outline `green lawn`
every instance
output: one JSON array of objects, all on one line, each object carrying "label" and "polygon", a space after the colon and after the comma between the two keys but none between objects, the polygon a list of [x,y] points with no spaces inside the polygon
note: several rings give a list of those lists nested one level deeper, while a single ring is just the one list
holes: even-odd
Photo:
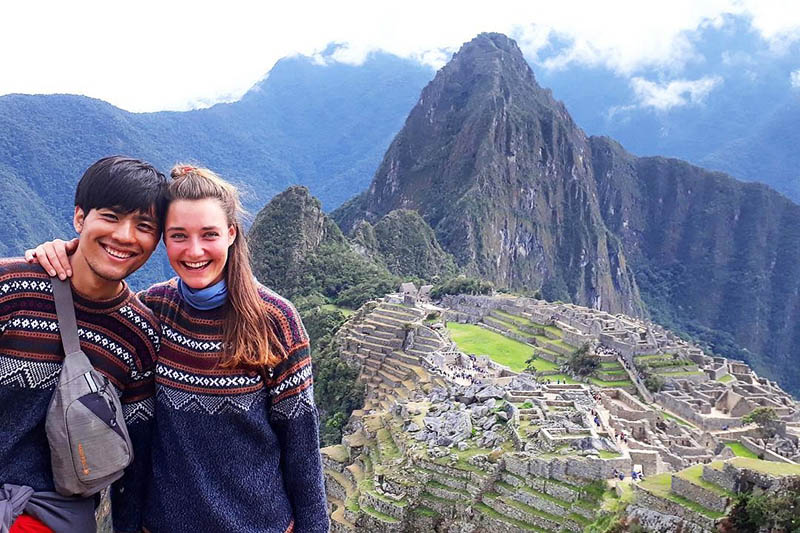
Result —
[{"label": "green lawn", "polygon": [[737,457],[728,461],[736,467],[750,469],[759,472],[775,476],[800,475],[800,465],[755,459],[744,457]]},{"label": "green lawn", "polygon": [[703,466],[701,463],[679,472],[675,475],[720,496],[733,498],[735,494],[718,485],[707,481],[702,478]]},{"label": "green lawn", "polygon": [[733,376],[729,374],[727,374],[716,380],[722,383],[728,383],[734,380]]},{"label": "green lawn", "polygon": [[671,473],[664,473],[651,476],[640,482],[639,486],[662,498],[672,501],[712,519],[721,518],[724,514],[706,508],[698,504],[671,492]]},{"label": "green lawn", "polygon": [[[519,372],[525,370],[525,362],[533,353],[533,347],[475,325],[450,322],[446,325],[452,339],[463,352],[478,355],[486,354],[494,361],[508,367],[512,370]],[[537,359],[533,364],[539,370],[549,370],[558,368],[555,364],[547,361]]]},{"label": "green lawn", "polygon": [[758,459],[758,455],[747,448],[743,444],[739,442],[730,442],[725,445],[732,450],[734,454],[738,457],[742,457],[754,459]]}]

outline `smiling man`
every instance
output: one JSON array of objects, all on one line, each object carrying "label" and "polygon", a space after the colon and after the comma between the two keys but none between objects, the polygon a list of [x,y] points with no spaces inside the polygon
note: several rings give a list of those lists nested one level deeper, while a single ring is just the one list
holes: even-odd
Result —
[{"label": "smiling man", "polygon": [[[123,280],[147,261],[159,241],[166,203],[166,178],[148,163],[115,155],[96,162],[83,174],[76,191],[73,224],[80,237],[77,251],[70,257],[73,293],[81,347],[97,370],[104,374],[120,395],[126,421],[134,448],[134,461],[112,491],[112,512],[116,531],[139,531],[140,511],[134,506],[142,498],[127,496],[143,490],[143,474],[149,463],[148,449],[153,409],[154,379],[153,371],[159,339],[157,321],[133,294]],[[94,531],[94,500],[68,499],[55,494],[45,424],[46,411],[58,380],[63,356],[50,278],[40,267],[18,259],[0,260],[0,487],[0,530],[15,533],[59,531]]]}]

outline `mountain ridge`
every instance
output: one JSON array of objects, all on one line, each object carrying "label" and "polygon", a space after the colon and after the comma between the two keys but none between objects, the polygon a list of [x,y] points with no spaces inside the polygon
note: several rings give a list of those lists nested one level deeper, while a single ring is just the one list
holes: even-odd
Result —
[{"label": "mountain ridge", "polygon": [[[795,390],[800,382],[796,364],[800,331],[791,320],[800,307],[800,241],[797,237],[800,207],[766,186],[742,182],[676,159],[632,156],[618,143],[602,137],[588,137],[576,126],[564,107],[538,86],[519,49],[495,45],[514,41],[495,34],[483,34],[464,46],[430,83],[389,148],[369,188],[331,214],[347,232],[359,219],[373,220],[396,208],[416,209],[434,229],[442,246],[456,257],[459,266],[512,290],[541,291],[547,299],[563,299],[605,310],[640,316],[651,314],[660,322],[696,337],[717,352],[744,359]],[[482,62],[491,64],[473,84],[459,75]],[[539,267],[538,277],[529,273]]]}]

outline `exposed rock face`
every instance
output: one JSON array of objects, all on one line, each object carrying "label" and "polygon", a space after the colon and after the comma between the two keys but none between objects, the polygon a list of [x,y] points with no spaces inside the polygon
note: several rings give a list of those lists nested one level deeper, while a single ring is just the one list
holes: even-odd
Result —
[{"label": "exposed rock face", "polygon": [[560,103],[538,85],[516,44],[501,34],[483,34],[464,46],[426,88],[399,134],[392,143],[368,191],[333,214],[347,232],[361,219],[373,221],[396,209],[415,209],[430,223],[443,247],[455,256],[459,265],[504,287],[542,289],[549,298],[567,298],[607,310],[639,315],[643,313],[637,287],[618,240],[604,227],[595,186],[589,141]]}]

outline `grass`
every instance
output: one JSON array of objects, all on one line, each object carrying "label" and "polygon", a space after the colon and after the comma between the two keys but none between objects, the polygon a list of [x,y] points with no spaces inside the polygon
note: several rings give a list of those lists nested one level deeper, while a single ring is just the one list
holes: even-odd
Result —
[{"label": "grass", "polygon": [[754,459],[758,459],[758,455],[750,450],[741,443],[739,442],[730,442],[725,445],[732,450],[735,456],[749,458]]},{"label": "grass", "polygon": [[349,455],[347,449],[343,445],[339,444],[323,448],[319,451],[325,455],[326,455],[335,461],[341,463],[343,463],[349,460]]},{"label": "grass", "polygon": [[390,432],[386,428],[381,428],[377,433],[378,446],[380,453],[381,461],[387,460],[388,461],[398,458],[401,454],[394,441]]},{"label": "grass", "polygon": [[431,517],[436,517],[440,515],[434,510],[424,506],[419,506],[413,509],[414,513],[422,516]]},{"label": "grass", "polygon": [[521,529],[528,531],[545,531],[545,530],[505,515],[503,515],[483,503],[479,502],[473,505],[474,508],[480,512],[497,520],[511,524]]},{"label": "grass", "polygon": [[661,498],[669,500],[698,513],[711,519],[717,519],[723,517],[724,513],[717,512],[707,508],[671,492],[671,473],[664,473],[651,476],[640,482],[639,486]]},{"label": "grass", "polygon": [[602,387],[616,387],[620,388],[630,386],[634,385],[630,380],[610,381],[606,381],[598,379],[599,378],[590,377],[589,380],[592,384]]},{"label": "grass", "polygon": [[599,454],[600,458],[605,459],[612,459],[621,457],[620,453],[604,450],[599,450]]},{"label": "grass", "polygon": [[793,475],[800,475],[800,465],[778,462],[768,461],[743,457],[735,457],[728,462],[739,468],[744,468],[749,469],[766,474],[778,477]]},{"label": "grass", "polygon": [[694,428],[694,425],[682,419],[663,410],[659,413],[665,418],[676,422],[681,425]]},{"label": "grass", "polygon": [[565,374],[555,374],[553,375],[541,376],[536,379],[540,382],[548,380],[553,384],[560,380],[562,384],[563,383],[570,384],[575,384],[580,383]]},{"label": "grass", "polygon": [[709,482],[702,478],[703,466],[701,463],[677,473],[676,476],[688,481],[719,496],[732,498],[736,495],[733,493],[720,486]]},{"label": "grass", "polygon": [[349,308],[338,306],[334,304],[323,304],[321,307],[322,309],[330,311],[337,310],[339,311],[347,317],[355,313],[355,310]]},{"label": "grass", "polygon": [[724,383],[728,383],[733,381],[734,379],[732,375],[728,374],[727,374],[716,380],[719,382]]},{"label": "grass", "polygon": [[398,523],[399,520],[391,516],[381,512],[373,508],[364,506],[360,510],[368,514],[381,521],[391,523]]},{"label": "grass", "polygon": [[494,361],[506,366],[517,373],[525,370],[525,362],[533,353],[533,348],[521,342],[517,341],[475,325],[450,322],[447,327],[451,337],[461,351],[471,354],[479,355],[486,354]]}]

